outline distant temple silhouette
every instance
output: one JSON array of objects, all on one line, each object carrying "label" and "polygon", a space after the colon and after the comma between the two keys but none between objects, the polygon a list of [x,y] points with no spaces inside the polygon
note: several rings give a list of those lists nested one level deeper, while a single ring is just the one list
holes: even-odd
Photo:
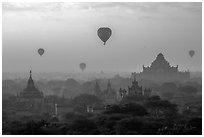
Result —
[{"label": "distant temple silhouette", "polygon": [[128,85],[128,90],[124,89],[121,89],[120,87],[118,94],[117,99],[120,100],[124,98],[125,97],[130,96],[145,97],[150,97],[151,95],[151,89],[146,89],[145,87],[144,91],[141,85],[140,87],[137,80],[136,82],[136,77],[134,74],[134,80],[132,81],[132,85],[129,87]]},{"label": "distant temple silhouette", "polygon": [[104,96],[106,100],[116,99],[116,93],[114,89],[113,89],[111,85],[110,81],[109,79],[106,90],[104,92]]},{"label": "distant temple silhouette", "polygon": [[158,82],[162,82],[179,81],[185,81],[190,79],[190,73],[189,71],[181,72],[178,69],[178,64],[176,67],[172,66],[170,66],[169,62],[165,59],[163,54],[161,53],[159,53],[156,58],[151,64],[150,66],[146,67],[143,64],[143,71],[139,73],[133,72],[132,75],[133,78],[136,74],[138,80],[149,80]]},{"label": "distant temple silhouette", "polygon": [[110,80],[108,81],[107,88],[103,91],[101,90],[99,85],[97,81],[95,84],[94,91],[94,95],[95,95],[101,99],[106,101],[105,102],[109,104],[113,104],[114,103],[122,100],[123,98],[133,96],[144,98],[152,96],[151,95],[151,91],[152,93],[151,89],[143,89],[143,87],[138,85],[140,84],[138,82],[136,79],[136,76],[134,76],[134,81],[133,79],[132,84],[129,88],[129,85],[126,91],[126,89],[121,89],[120,87],[119,91],[115,91],[111,86]]},{"label": "distant temple silhouette", "polygon": [[111,85],[110,81],[109,79],[107,86],[107,88],[103,91],[101,90],[99,85],[97,81],[95,84],[94,89],[94,95],[95,95],[101,99],[106,101],[108,103],[114,103],[116,100],[117,95],[115,90],[113,89]]},{"label": "distant temple silhouette", "polygon": [[[58,113],[58,105],[56,101],[54,96],[50,95],[45,96],[42,91],[40,91],[35,85],[32,76],[32,72],[30,69],[30,76],[27,82],[27,84],[26,88],[21,91],[19,95],[18,93],[17,96],[18,99],[16,103],[16,108],[21,111],[33,112],[38,113],[48,112],[55,115],[55,117]],[[64,95],[60,101],[61,104],[64,100]]]},{"label": "distant temple silhouette", "polygon": [[34,82],[32,78],[32,72],[30,69],[30,75],[29,79],[27,83],[27,87],[21,92],[20,91],[20,96],[21,98],[30,99],[38,99],[36,98],[42,99],[43,97],[43,92],[41,92],[35,87]]},{"label": "distant temple silhouette", "polygon": [[42,91],[41,93],[37,87],[36,89],[34,82],[32,78],[32,72],[30,69],[30,76],[28,80],[26,88],[21,92],[20,92],[19,96],[17,93],[18,101],[17,103],[19,108],[23,110],[33,110],[38,111],[42,109],[43,108],[44,100],[44,96]]}]

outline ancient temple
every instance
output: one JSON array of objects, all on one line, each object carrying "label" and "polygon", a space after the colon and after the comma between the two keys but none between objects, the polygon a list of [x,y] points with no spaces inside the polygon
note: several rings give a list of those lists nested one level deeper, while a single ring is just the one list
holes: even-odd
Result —
[{"label": "ancient temple", "polygon": [[21,92],[20,93],[20,98],[31,99],[35,99],[39,98],[39,99],[43,98],[43,92],[40,92],[39,89],[36,88],[34,84],[34,82],[32,78],[32,72],[30,69],[30,75],[29,79],[27,83],[27,87]]},{"label": "ancient temple", "polygon": [[115,91],[111,86],[110,80],[109,79],[106,90],[104,91],[104,95],[105,99],[115,99],[116,95],[116,92]]},{"label": "ancient temple", "polygon": [[130,96],[145,97],[150,97],[151,95],[151,90],[149,89],[145,89],[143,90],[142,86],[139,86],[139,84],[137,80],[136,79],[136,75],[134,75],[134,80],[132,81],[132,85],[129,87],[128,85],[128,90],[124,89],[122,89],[120,88],[118,92],[117,99],[120,100],[123,98],[128,97],[126,96]]},{"label": "ancient temple", "polygon": [[116,100],[117,95],[115,90],[113,89],[111,85],[110,81],[109,79],[107,86],[108,87],[104,90],[103,91],[101,90],[99,85],[97,81],[95,84],[94,89],[94,95],[103,100],[107,103],[114,103]]},{"label": "ancient temple", "polygon": [[151,95],[151,91],[152,93],[151,89],[146,89],[145,87],[143,94],[145,97],[150,97]]},{"label": "ancient temple", "polygon": [[175,66],[171,66],[169,62],[167,61],[162,53],[159,53],[156,58],[151,64],[152,65],[145,67],[143,64],[143,71],[139,73],[134,72],[133,74],[132,72],[132,78],[135,74],[136,75],[138,80],[151,80],[157,82],[163,82],[180,81],[185,81],[190,79],[190,72],[184,71],[186,72],[180,72],[178,69],[178,65],[174,67]]},{"label": "ancient temple", "polygon": [[97,81],[96,82],[94,88],[94,95],[100,98],[101,98],[102,94],[102,92],[99,85]]},{"label": "ancient temple", "polygon": [[39,91],[38,87],[37,89],[32,78],[32,73],[30,69],[30,76],[28,80],[26,88],[21,92],[20,91],[20,95],[17,96],[18,100],[19,101],[15,104],[18,105],[15,107],[19,110],[20,110],[39,113],[42,109],[43,111],[44,99],[43,92]]},{"label": "ancient temple", "polygon": [[142,86],[139,86],[138,84],[138,80],[137,82],[135,77],[134,75],[134,80],[132,81],[132,85],[130,88],[128,85],[128,90],[127,94],[130,95],[138,95],[138,96],[143,94],[142,91]]}]

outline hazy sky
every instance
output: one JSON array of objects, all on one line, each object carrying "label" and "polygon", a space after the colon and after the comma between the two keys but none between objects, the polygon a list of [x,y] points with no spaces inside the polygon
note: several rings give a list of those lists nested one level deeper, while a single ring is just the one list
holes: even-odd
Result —
[{"label": "hazy sky", "polygon": [[[155,59],[158,53],[162,52],[171,65],[179,65],[179,70],[202,70],[202,3],[3,3],[2,22],[2,29],[3,63],[3,72],[27,72],[31,67],[35,72],[44,71],[79,71],[79,63],[84,62],[87,64],[86,71],[106,71],[110,70],[125,71],[141,71],[143,63],[146,67]],[[104,26],[112,28],[112,35],[105,46],[97,35],[97,28]],[[46,53],[41,58],[37,53],[37,48],[44,48]],[[196,51],[193,59],[188,55],[188,51],[192,49]]]}]

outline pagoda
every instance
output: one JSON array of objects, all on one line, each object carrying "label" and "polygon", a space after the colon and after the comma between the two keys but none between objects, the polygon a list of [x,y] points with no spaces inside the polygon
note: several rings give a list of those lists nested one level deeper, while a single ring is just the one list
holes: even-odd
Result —
[{"label": "pagoda", "polygon": [[129,90],[123,89],[120,88],[117,95],[118,100],[120,100],[126,97],[134,96],[143,98],[144,97],[150,97],[151,95],[151,91],[152,93],[151,89],[146,89],[145,87],[144,91],[142,86],[139,86],[139,84],[137,80],[136,79],[136,75],[134,75],[134,80],[132,81],[132,85],[129,87],[128,85],[128,89]]},{"label": "pagoda", "polygon": [[106,90],[104,90],[104,95],[105,99],[115,99],[116,95],[116,93],[114,89],[113,89],[111,85],[110,81],[109,79]]},{"label": "pagoda", "polygon": [[32,72],[30,69],[30,76],[27,83],[27,87],[20,93],[20,98],[29,99],[42,99],[43,97],[43,92],[40,92],[39,89],[36,88],[34,82],[32,78]]},{"label": "pagoda", "polygon": [[151,64],[152,65],[145,67],[143,64],[143,71],[139,73],[133,72],[132,74],[132,78],[135,75],[137,75],[138,80],[149,80],[157,82],[164,82],[181,81],[186,81],[190,79],[190,73],[189,71],[181,72],[178,69],[178,65],[176,66],[171,66],[169,62],[167,61],[162,53],[159,53],[156,58]]}]

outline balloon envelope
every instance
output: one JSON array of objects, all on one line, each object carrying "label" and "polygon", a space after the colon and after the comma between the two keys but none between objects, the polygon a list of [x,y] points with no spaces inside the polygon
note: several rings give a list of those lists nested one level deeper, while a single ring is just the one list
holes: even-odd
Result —
[{"label": "balloon envelope", "polygon": [[80,67],[83,72],[86,67],[86,64],[84,63],[80,63]]},{"label": "balloon envelope", "polygon": [[40,48],[39,50],[38,48],[38,52],[41,57],[44,53],[44,49]]},{"label": "balloon envelope", "polygon": [[190,50],[189,53],[190,57],[192,58],[194,56],[195,52],[194,50]]},{"label": "balloon envelope", "polygon": [[97,32],[98,36],[104,43],[104,46],[106,42],[110,37],[112,33],[111,29],[107,27],[103,27],[99,28]]}]

